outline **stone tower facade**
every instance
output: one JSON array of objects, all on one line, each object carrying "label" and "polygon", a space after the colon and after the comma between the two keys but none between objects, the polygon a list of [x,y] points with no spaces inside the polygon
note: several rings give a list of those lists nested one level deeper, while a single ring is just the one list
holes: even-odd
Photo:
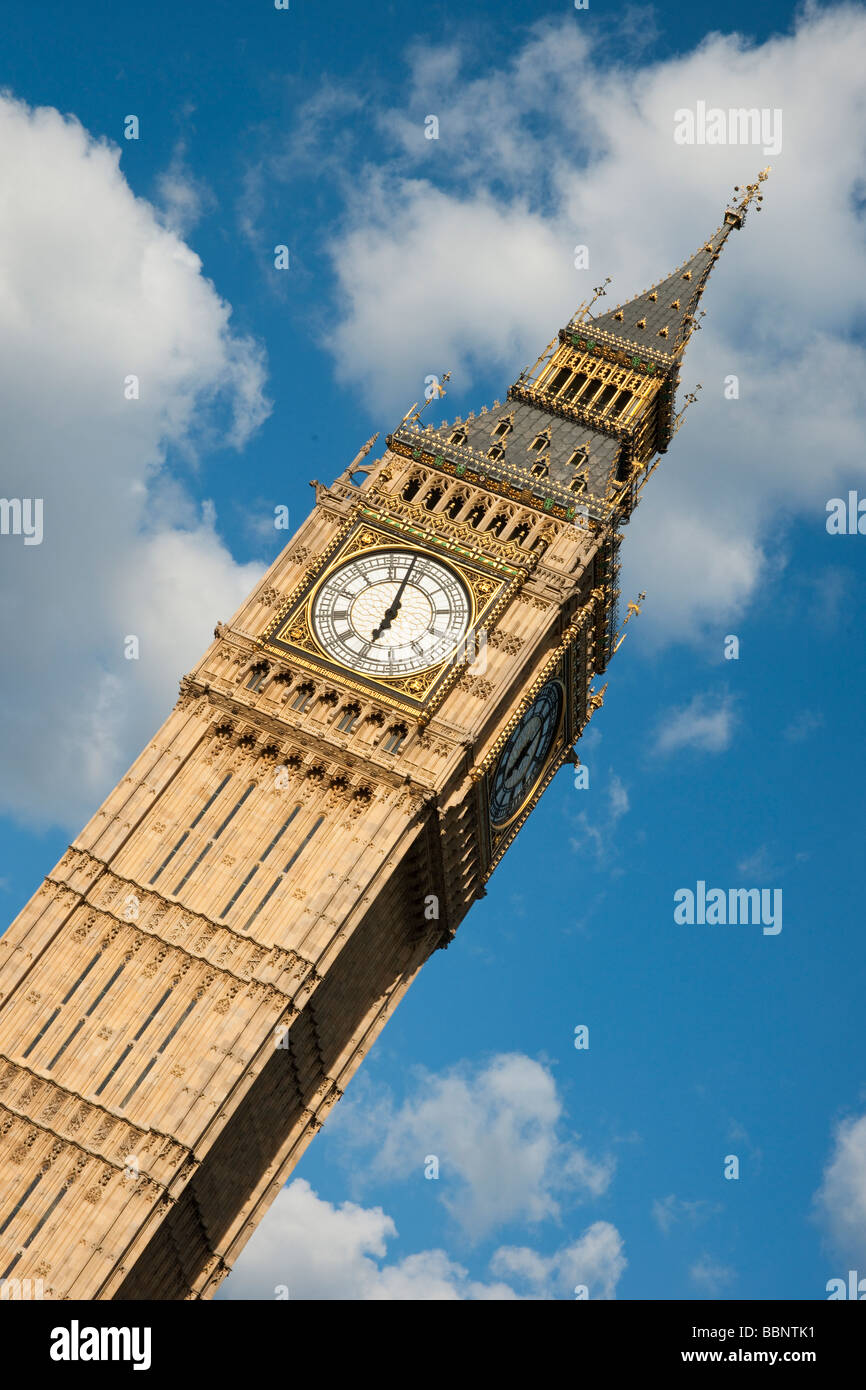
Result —
[{"label": "stone tower facade", "polygon": [[678,426],[673,407],[680,363],[707,277],[731,228],[742,226],[756,182],[692,259],[644,294],[599,317],[583,308],[499,403],[467,419],[426,429],[410,411],[374,463],[362,452],[332,487],[317,485],[314,510],[189,676],[168,719],[0,940],[0,1279],[39,1279],[52,1299],[210,1298],[431,952],[447,944],[498,862],[603,698],[597,684],[617,643],[617,546],[644,482]]}]

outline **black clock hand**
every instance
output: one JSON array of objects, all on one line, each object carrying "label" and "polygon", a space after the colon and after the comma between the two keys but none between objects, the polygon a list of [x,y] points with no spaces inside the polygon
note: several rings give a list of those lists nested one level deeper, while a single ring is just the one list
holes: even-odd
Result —
[{"label": "black clock hand", "polygon": [[371,638],[374,642],[390,627],[393,620],[398,615],[402,596],[409,578],[416,562],[418,556],[414,556],[405,574],[391,603],[383,616],[383,620],[373,632]]},{"label": "black clock hand", "polygon": [[512,770],[516,771],[518,781],[522,779],[525,774],[526,769],[532,762],[537,753],[540,742],[538,738],[530,737],[529,741],[523,744],[520,749],[520,757],[515,760],[516,767],[508,770],[510,775]]},{"label": "black clock hand", "polygon": [[417,554],[413,558],[400,584],[386,615],[393,619],[399,611],[402,596],[417,559]]},{"label": "black clock hand", "polygon": [[516,772],[519,781],[523,779],[526,769],[532,762],[536,751],[535,747],[530,747],[523,755],[517,766]]},{"label": "black clock hand", "polygon": [[509,772],[518,762],[527,744],[528,734],[525,722],[521,721],[512,736],[503,758],[503,773]]}]

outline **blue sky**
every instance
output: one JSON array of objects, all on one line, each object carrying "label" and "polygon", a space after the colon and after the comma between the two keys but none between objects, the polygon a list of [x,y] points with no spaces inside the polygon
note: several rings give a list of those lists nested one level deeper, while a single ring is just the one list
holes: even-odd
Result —
[{"label": "blue sky", "polygon": [[[707,34],[700,8],[547,4],[315,4],[292,0],[288,13],[261,4],[114,8],[6,6],[0,50],[1,182],[14,191],[0,215],[8,331],[0,356],[0,407],[8,424],[3,495],[45,496],[45,543],[37,548],[3,537],[3,906],[10,921],[172,705],[179,678],[278,550],[272,508],[285,502],[296,525],[311,506],[310,478],[331,481],[372,433],[392,429],[432,372],[453,371],[446,419],[497,399],[605,274],[622,300],[668,273],[717,227],[733,186],[772,162],[763,212],[729,240],[703,301],[708,314],[686,357],[682,388],[703,387],[625,535],[623,594],[649,597],[609,669],[607,697],[580,749],[591,787],[560,773],[450,947],[429,962],[224,1288],[224,1297],[396,1297],[567,1297],[584,1280],[595,1298],[824,1298],[827,1279],[866,1265],[866,1142],[860,858],[863,835],[864,537],[826,534],[826,501],[865,486],[862,461],[864,315],[862,7],[726,6],[723,33]],[[672,112],[697,102],[782,110],[783,149],[676,146]],[[677,925],[672,895],[697,883],[782,889],[784,927]],[[107,383],[140,371],[143,397],[133,430]],[[142,661],[123,661],[122,636],[142,633]],[[573,267],[575,244],[590,246],[590,272]],[[274,246],[289,246],[290,270],[274,270]],[[439,141],[422,137],[427,114],[440,117]],[[590,1027],[589,1050],[572,1047],[577,1024]],[[140,139],[122,138],[129,113],[140,117]],[[723,659],[726,635],[739,636],[739,660]],[[739,1180],[722,1176],[727,1154],[740,1157]],[[440,1179],[423,1178],[428,1153],[440,1157]],[[739,377],[739,399],[724,399],[727,375]]]}]

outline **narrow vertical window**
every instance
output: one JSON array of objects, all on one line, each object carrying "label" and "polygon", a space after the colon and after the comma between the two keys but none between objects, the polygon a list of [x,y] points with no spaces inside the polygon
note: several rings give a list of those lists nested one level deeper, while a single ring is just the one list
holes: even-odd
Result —
[{"label": "narrow vertical window", "polygon": [[390,729],[387,734],[382,743],[383,751],[393,755],[399,752],[406,737],[408,731],[404,725],[397,725]]},{"label": "narrow vertical window", "polygon": [[221,916],[226,917],[244,891],[294,819],[300,810],[300,805],[297,805],[277,832],[257,862],[252,868],[239,886],[222,911]]},{"label": "narrow vertical window", "polygon": [[612,417],[620,415],[632,398],[632,394],[629,390],[621,389],[613,404],[610,413]]},{"label": "narrow vertical window", "polygon": [[114,1065],[100,1084],[95,1093],[99,1096],[119,1069],[131,1051],[135,1043],[139,1040],[172,993],[172,987],[163,992],[163,994],[140,1027],[133,1039],[125,1048]]},{"label": "narrow vertical window", "polygon": [[250,783],[241,797],[214,833],[212,837],[205,845],[194,862],[173,891],[174,896],[178,895],[214,844],[251,794],[255,788],[256,783]]},{"label": "narrow vertical window", "polygon": [[148,882],[152,885],[171,861],[188,838],[191,830],[193,830],[212,805],[233,775],[229,772],[192,821],[189,828],[182,835],[168,855]]},{"label": "narrow vertical window", "polygon": [[308,685],[302,685],[296,692],[291,704],[292,709],[302,713],[306,712],[312,702],[314,693],[312,688]]},{"label": "narrow vertical window", "polygon": [[[68,1189],[64,1184],[60,1189],[41,1218],[32,1230],[2,1274],[0,1280],[4,1280],[8,1278],[20,1259],[44,1226],[66,1193]],[[43,1175],[41,1172],[38,1178],[34,1181],[25,1197],[29,1196]]]},{"label": "narrow vertical window", "polygon": [[125,959],[112,975],[85,1013],[80,1019],[49,1063],[47,1070],[52,1070],[57,1062],[69,1046],[90,1016],[114,984],[126,967],[127,963]]},{"label": "narrow vertical window", "polygon": [[570,378],[572,374],[572,370],[570,366],[561,366],[551,379],[545,389],[552,395],[556,395],[563,387]]},{"label": "narrow vertical window", "polygon": [[283,880],[324,821],[324,817],[320,816],[315,822],[301,843],[287,862],[286,866],[244,924],[244,930],[248,930],[256,918],[276,891]]},{"label": "narrow vertical window", "polygon": [[32,1181],[6,1218],[0,1226],[0,1236],[4,1233],[15,1217],[24,1205],[42,1179],[45,1174],[41,1170]]},{"label": "narrow vertical window", "polygon": [[268,679],[269,670],[266,666],[254,667],[246,684],[246,689],[252,692],[256,692],[260,691]]},{"label": "narrow vertical window", "polygon": [[585,384],[587,379],[586,373],[578,372],[568,384],[561,394],[564,401],[570,401],[576,397]]},{"label": "narrow vertical window", "polygon": [[139,1075],[133,1085],[122,1100],[120,1108],[124,1109],[129,1101],[149,1074],[161,1055],[169,1045],[199,1000],[195,997],[189,1004],[155,1053]]},{"label": "narrow vertical window", "polygon": [[599,411],[603,411],[617,393],[618,388],[614,384],[609,384],[604,386],[593,404],[595,409]]},{"label": "narrow vertical window", "polygon": [[86,967],[79,975],[62,1000],[61,1005],[57,1007],[26,1049],[22,1056],[28,1057],[37,1044],[48,1030],[59,1014],[62,1006],[66,1004],[96,964],[103,953],[100,949],[92,958]]},{"label": "narrow vertical window", "polygon": [[360,716],[360,711],[357,705],[349,705],[342,713],[336,725],[337,731],[348,733],[352,732]]}]

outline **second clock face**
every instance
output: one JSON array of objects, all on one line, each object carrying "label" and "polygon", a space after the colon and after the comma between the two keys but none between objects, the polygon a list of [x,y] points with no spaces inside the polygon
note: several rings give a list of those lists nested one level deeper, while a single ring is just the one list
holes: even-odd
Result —
[{"label": "second clock face", "polygon": [[544,686],[510,735],[498,762],[491,786],[489,804],[490,819],[494,827],[500,827],[514,818],[531,795],[542,775],[559,729],[563,707],[563,686],[555,679]]},{"label": "second clock face", "polygon": [[386,678],[414,673],[446,660],[466,634],[471,620],[471,604],[466,588],[452,569],[432,556],[408,550],[386,549],[361,554],[335,569],[318,588],[311,605],[312,626],[318,641],[332,659],[358,673]]}]

